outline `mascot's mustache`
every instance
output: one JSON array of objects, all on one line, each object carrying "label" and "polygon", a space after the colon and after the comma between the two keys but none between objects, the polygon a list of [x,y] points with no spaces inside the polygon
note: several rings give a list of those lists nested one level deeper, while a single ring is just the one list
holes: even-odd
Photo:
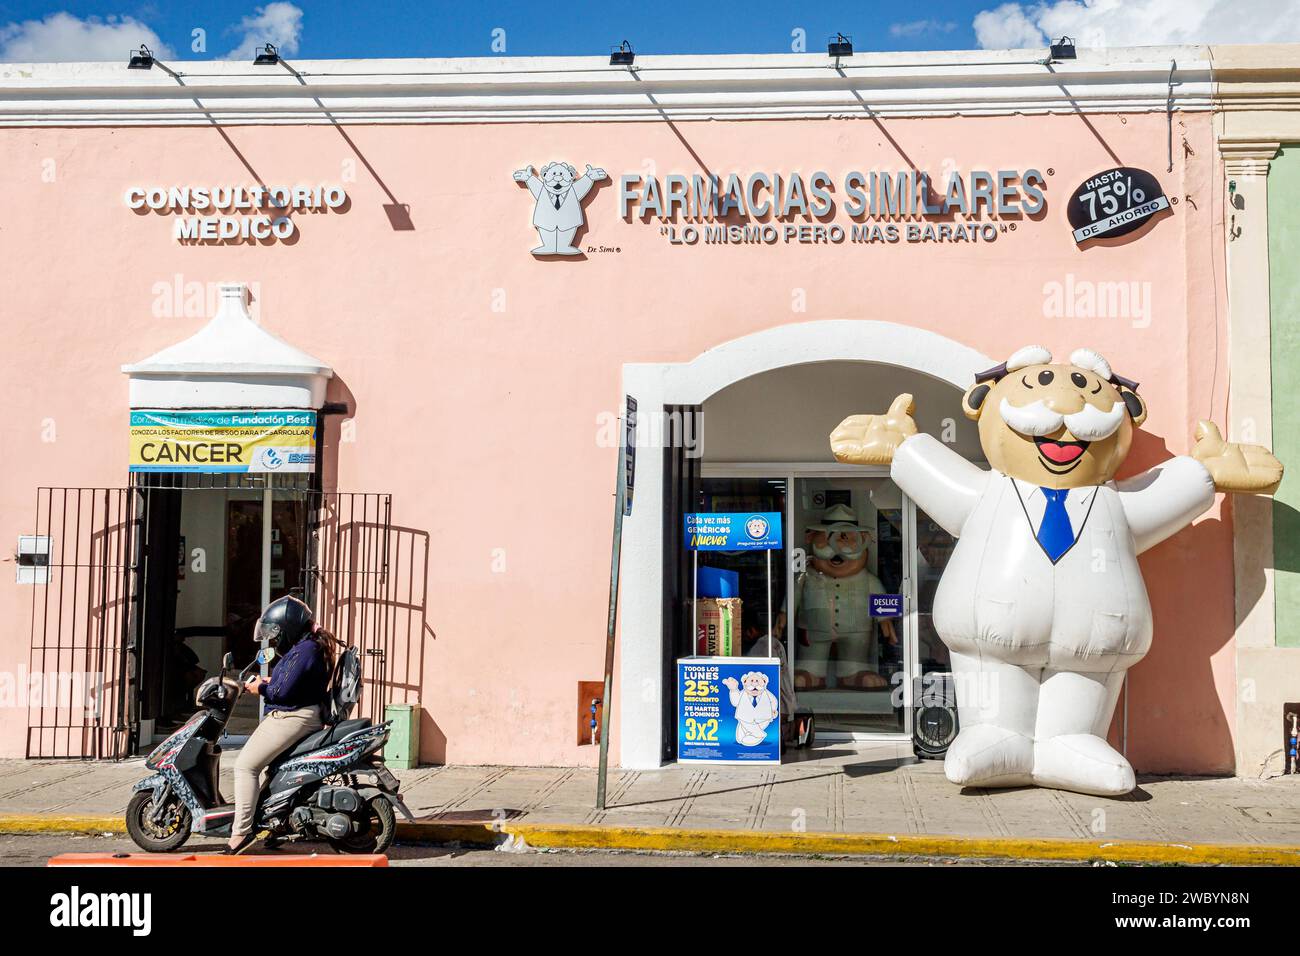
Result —
[{"label": "mascot's mustache", "polygon": [[830,545],[813,545],[812,549],[815,557],[824,560],[829,560],[838,555],[848,560],[855,560],[864,554],[866,547],[861,545],[855,548],[837,548]]},{"label": "mascot's mustache", "polygon": [[1063,415],[1049,409],[1043,401],[1038,401],[1022,406],[1013,405],[1003,397],[999,409],[1004,422],[1014,430],[1026,436],[1039,437],[1048,435],[1060,429],[1064,425],[1078,439],[1085,441],[1101,440],[1110,436],[1118,429],[1127,411],[1123,402],[1115,402],[1108,413],[1086,403],[1079,412]]}]

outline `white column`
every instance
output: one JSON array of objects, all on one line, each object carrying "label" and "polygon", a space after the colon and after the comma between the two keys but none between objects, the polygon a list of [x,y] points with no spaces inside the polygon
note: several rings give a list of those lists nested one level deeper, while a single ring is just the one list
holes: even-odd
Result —
[{"label": "white column", "polygon": [[638,401],[638,426],[633,513],[624,519],[618,638],[616,707],[617,723],[611,733],[618,742],[618,765],[632,770],[660,767],[663,695],[674,690],[663,686],[662,608],[663,598],[663,458],[662,435],[663,377],[660,365],[625,365],[623,379],[625,391]]},{"label": "white column", "polygon": [[[1229,384],[1227,433],[1229,440],[1271,445],[1271,340],[1267,190],[1270,161],[1277,154],[1279,143],[1254,141],[1220,141],[1230,199],[1225,211],[1229,312]],[[1238,587],[1236,602],[1237,645],[1274,647],[1272,504],[1270,498],[1244,495],[1231,498],[1234,530],[1234,569],[1237,582],[1264,581],[1262,594]]]},{"label": "white column", "polygon": [[[1225,430],[1230,440],[1272,445],[1271,322],[1268,216],[1268,172],[1280,144],[1265,140],[1224,138],[1220,142],[1229,201],[1225,209],[1229,358],[1228,419]],[[1277,742],[1281,699],[1288,699],[1275,678],[1290,669],[1277,657],[1273,559],[1273,509],[1271,497],[1233,494],[1231,501],[1233,531],[1235,619],[1234,652],[1235,689],[1234,754],[1237,775],[1254,776]]]}]

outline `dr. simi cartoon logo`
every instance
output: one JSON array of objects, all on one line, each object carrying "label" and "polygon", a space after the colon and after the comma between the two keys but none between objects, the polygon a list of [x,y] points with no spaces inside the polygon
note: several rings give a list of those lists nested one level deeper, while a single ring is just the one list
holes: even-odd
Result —
[{"label": "dr. simi cartoon logo", "polygon": [[577,256],[581,250],[572,243],[576,234],[585,222],[583,200],[592,191],[594,184],[608,178],[605,170],[587,165],[583,175],[578,176],[574,166],[564,162],[549,162],[537,173],[531,165],[515,171],[512,178],[517,182],[525,184],[536,202],[532,222],[539,235],[540,244],[531,251],[534,256]]}]

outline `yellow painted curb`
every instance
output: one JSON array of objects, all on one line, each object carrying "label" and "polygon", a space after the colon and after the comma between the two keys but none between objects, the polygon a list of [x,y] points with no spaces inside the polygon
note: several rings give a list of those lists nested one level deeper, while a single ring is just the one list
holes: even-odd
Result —
[{"label": "yellow painted curb", "polygon": [[108,832],[126,832],[125,819],[121,816],[63,816],[34,814],[0,815],[0,834],[31,834],[54,833],[79,834],[98,834]]},{"label": "yellow painted curb", "polygon": [[[431,842],[494,845],[512,836],[533,848],[705,853],[960,858],[1061,861],[1085,863],[1095,861],[1156,865],[1245,865],[1300,866],[1300,845],[1186,844],[1133,841],[1003,838],[853,833],[755,831],[571,824],[430,821],[398,824],[399,838]],[[93,834],[126,831],[123,818],[112,816],[19,815],[0,815],[0,834]]]},{"label": "yellow painted curb", "polygon": [[986,838],[852,833],[780,832],[587,825],[460,823],[431,823],[399,824],[399,835],[412,839],[490,844],[512,835],[535,848],[632,850],[637,851],[756,854],[857,855],[894,857],[985,858],[1159,864],[1300,866],[1300,845],[1177,844],[1137,841],[1098,841],[1054,839]]}]

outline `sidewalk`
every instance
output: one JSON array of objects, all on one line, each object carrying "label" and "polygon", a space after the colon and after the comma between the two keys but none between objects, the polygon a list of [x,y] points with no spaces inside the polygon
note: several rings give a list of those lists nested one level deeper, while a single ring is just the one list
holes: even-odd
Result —
[{"label": "sidewalk", "polygon": [[[660,850],[1001,857],[1039,859],[1300,864],[1300,776],[1263,780],[1147,777],[1130,797],[1116,800],[1038,789],[1005,791],[961,790],[946,782],[940,762],[915,762],[907,745],[829,746],[815,751],[815,758],[772,769],[672,767],[649,771],[611,771],[606,812],[594,810],[594,769],[452,766],[399,771],[404,798],[419,823],[401,827],[404,839],[476,842],[522,841],[534,847],[588,847]],[[120,830],[132,784],[147,774],[140,758],[118,763],[0,760],[0,832]],[[228,765],[222,775],[224,792],[231,793]]]}]

